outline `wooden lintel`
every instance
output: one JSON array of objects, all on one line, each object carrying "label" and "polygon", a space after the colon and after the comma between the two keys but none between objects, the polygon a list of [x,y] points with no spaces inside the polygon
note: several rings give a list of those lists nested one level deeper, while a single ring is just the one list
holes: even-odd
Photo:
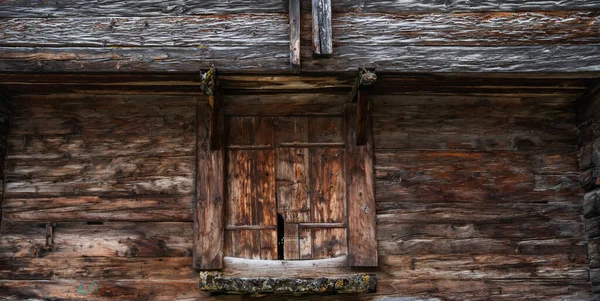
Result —
[{"label": "wooden lintel", "polygon": [[374,74],[375,69],[368,69],[363,67],[358,69],[358,73],[355,81],[352,88],[350,100],[352,102],[356,102],[357,93],[361,89],[365,89],[375,83],[377,77],[375,73]]},{"label": "wooden lintel", "polygon": [[292,74],[298,74],[300,71],[300,21],[300,0],[290,0],[289,3],[290,25],[290,70]]},{"label": "wooden lintel", "polygon": [[313,54],[316,56],[331,56],[333,52],[332,41],[331,3],[331,0],[312,0],[312,16]]}]

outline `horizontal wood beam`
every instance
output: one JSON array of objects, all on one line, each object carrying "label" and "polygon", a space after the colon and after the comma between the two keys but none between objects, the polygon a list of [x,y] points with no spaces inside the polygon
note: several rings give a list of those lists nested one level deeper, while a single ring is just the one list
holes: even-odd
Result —
[{"label": "horizontal wood beam", "polygon": [[[124,1],[116,0],[97,1],[93,0],[79,0],[75,6],[71,0],[42,1],[36,0],[22,0],[18,1],[0,1],[0,18],[20,17],[37,18],[51,18],[71,16],[107,16],[111,17],[124,16],[148,16],[161,17],[187,15],[188,16],[217,14],[254,13],[283,13],[287,12],[286,1],[274,0],[267,0],[258,2],[251,0],[243,0],[231,2],[216,0],[200,1],[183,5],[180,1],[171,0],[163,1],[141,0],[128,0]],[[375,1],[353,0],[332,0],[332,13],[350,12],[379,13],[418,12],[444,12],[537,11],[574,10],[596,9],[600,8],[600,0],[566,0],[562,1],[548,0],[529,1],[513,0],[458,1],[450,2],[442,0],[425,1],[421,0],[405,0],[401,2],[379,0]],[[302,0],[303,10],[309,13],[311,0]]]},{"label": "horizontal wood beam", "polygon": [[[310,14],[300,15],[298,10],[292,10],[294,17],[290,19],[288,13],[217,15],[157,18],[153,17],[102,17],[35,19],[9,18],[0,21],[0,30],[3,34],[0,46],[38,46],[48,47],[57,46],[140,47],[167,46],[195,47],[200,50],[218,46],[241,46],[288,45],[290,41],[290,31],[297,34],[304,45],[313,44],[313,40],[320,45],[323,34],[328,35],[327,40],[338,46],[391,46],[414,45],[459,46],[475,45],[488,46],[548,45],[555,44],[600,44],[600,11],[522,12],[508,14],[504,13],[478,13],[456,14],[434,13],[386,14],[364,14],[348,13],[331,15],[331,26],[312,36],[314,23]],[[303,26],[295,28],[295,24]]]},{"label": "horizontal wood beam", "polygon": [[[310,50],[302,51],[303,71],[312,72],[355,72],[356,62],[362,62],[366,65],[376,67],[379,72],[464,72],[600,72],[600,45],[560,45],[562,46],[476,47],[443,47],[433,46],[427,47],[341,46],[336,48],[336,53],[333,58],[326,60],[313,59]],[[253,73],[259,72],[280,73],[289,73],[289,45],[257,47],[253,46],[225,47],[207,47],[207,49],[166,47],[152,48],[139,47],[133,48],[64,48],[0,47],[0,72],[196,72],[200,69],[208,69],[212,64],[219,65],[222,72]]]}]

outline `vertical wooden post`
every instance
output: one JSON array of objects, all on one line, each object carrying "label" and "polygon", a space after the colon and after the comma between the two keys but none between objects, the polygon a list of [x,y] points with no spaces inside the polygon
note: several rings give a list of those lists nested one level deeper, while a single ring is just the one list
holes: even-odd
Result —
[{"label": "vertical wooden post", "polygon": [[290,69],[291,73],[296,74],[300,73],[300,30],[301,26],[300,21],[301,20],[300,13],[300,0],[290,0],[289,3],[290,25]]},{"label": "vertical wooden post", "polygon": [[357,104],[345,104],[346,154],[345,165],[347,192],[348,220],[348,239],[349,261],[350,266],[377,266],[378,262],[375,217],[375,206],[373,180],[373,154],[370,116],[367,109],[364,116],[365,129],[365,144],[359,147],[356,142]]},{"label": "vertical wooden post", "polygon": [[368,92],[365,90],[359,90],[358,95],[357,107],[356,124],[356,142],[357,146],[362,146],[366,144],[367,120],[369,116],[369,105]]},{"label": "vertical wooden post", "polygon": [[585,220],[586,238],[587,242],[590,273],[590,279],[592,283],[592,291],[596,293],[600,293],[600,228],[600,195],[600,84],[598,84],[580,98],[577,102],[577,125],[579,136],[579,148],[580,168],[581,172],[580,179],[581,186],[585,189],[586,193],[583,198],[583,213]]},{"label": "vertical wooden post", "polygon": [[[210,129],[212,124],[216,124],[215,135],[222,137],[224,133],[224,114],[222,109],[216,113],[207,103],[199,103],[197,117],[196,178],[196,193],[194,221],[194,235],[193,264],[195,269],[221,269],[223,265],[224,231],[224,152],[225,148],[222,143],[217,143],[213,148],[211,144]],[[216,92],[216,97],[220,98],[220,92]]]},{"label": "vertical wooden post", "polygon": [[312,0],[312,20],[313,48],[313,54],[319,56],[329,56],[333,53],[332,40],[331,6],[331,0]]}]

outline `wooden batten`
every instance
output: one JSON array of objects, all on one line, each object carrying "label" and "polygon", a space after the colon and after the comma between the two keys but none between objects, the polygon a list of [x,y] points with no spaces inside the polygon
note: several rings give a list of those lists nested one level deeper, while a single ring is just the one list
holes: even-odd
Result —
[{"label": "wooden batten", "polygon": [[312,41],[313,55],[318,56],[330,56],[333,52],[332,33],[331,10],[331,0],[312,0]]},{"label": "wooden batten", "polygon": [[345,167],[347,191],[348,217],[348,238],[349,266],[362,266],[366,267],[378,265],[377,244],[375,229],[375,212],[373,162],[373,142],[370,127],[371,125],[368,114],[364,114],[365,134],[365,144],[359,147],[356,140],[357,104],[345,104],[346,146],[346,162]]},{"label": "wooden batten", "polygon": [[194,268],[206,270],[213,269],[221,269],[223,264],[224,234],[224,153],[225,147],[211,148],[209,133],[213,118],[218,118],[218,127],[215,134],[224,135],[224,114],[222,109],[217,116],[207,103],[198,104],[197,124],[196,168],[196,194],[194,218],[194,231],[193,262]]},{"label": "wooden batten", "polygon": [[290,25],[290,72],[293,74],[298,74],[300,71],[300,31],[301,27],[300,20],[301,22],[300,11],[300,0],[290,0],[289,3]]}]

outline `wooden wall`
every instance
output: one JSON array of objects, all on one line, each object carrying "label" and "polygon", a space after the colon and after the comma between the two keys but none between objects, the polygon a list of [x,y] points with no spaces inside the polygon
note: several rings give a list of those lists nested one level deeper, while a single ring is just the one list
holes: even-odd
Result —
[{"label": "wooden wall", "polygon": [[[289,73],[290,48],[289,4],[286,0],[238,1],[206,0],[197,2],[177,0],[77,0],[55,0],[51,1],[29,0],[3,0],[0,4],[0,69],[5,72],[195,72],[214,63],[220,71]],[[333,56],[327,59],[313,58],[311,47],[311,1],[303,0],[301,4],[301,36],[300,71],[305,72],[332,72],[353,71],[365,65],[375,67],[382,72],[600,72],[600,0],[413,0],[391,1],[369,0],[331,0]]]},{"label": "wooden wall", "polygon": [[[520,96],[489,93],[458,96],[449,94],[373,95],[372,111],[374,120],[377,229],[380,259],[377,294],[361,296],[329,296],[318,300],[592,300],[582,222],[574,106],[573,95]],[[50,300],[54,298],[72,300],[278,300],[282,297],[209,296],[197,290],[197,274],[191,269],[192,217],[196,105],[204,99],[194,96],[182,96],[62,94],[58,95],[15,97],[12,127],[10,134],[4,218],[0,246],[0,300]],[[228,114],[242,114],[270,103],[277,111],[303,110],[304,106],[319,106],[323,112],[339,113],[348,95],[305,94],[293,96],[257,95],[226,96]],[[53,250],[44,250],[46,221],[57,221]],[[296,106],[273,106],[286,101],[301,103]],[[85,288],[86,296],[78,295],[79,287]]]}]

